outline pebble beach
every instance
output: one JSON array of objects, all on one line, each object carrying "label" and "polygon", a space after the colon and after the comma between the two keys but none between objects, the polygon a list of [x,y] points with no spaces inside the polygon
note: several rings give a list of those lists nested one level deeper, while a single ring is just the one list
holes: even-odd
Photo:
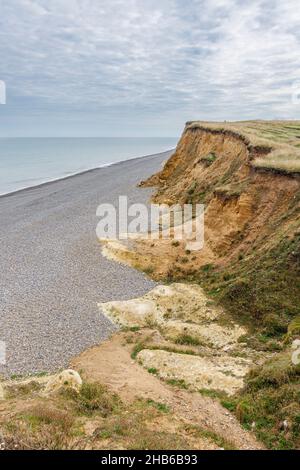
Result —
[{"label": "pebble beach", "polygon": [[97,206],[102,203],[117,204],[119,195],[127,195],[130,203],[147,203],[152,190],[137,188],[139,182],[158,170],[172,152],[165,153],[130,160],[17,192],[0,198],[0,239],[1,243],[0,260],[1,271],[0,284],[0,340],[6,345],[6,363],[0,365],[0,373],[5,376],[30,374],[53,371],[67,366],[70,359],[84,350],[106,339],[116,329],[98,309],[97,303],[120,299],[127,299],[142,295],[155,285],[144,274],[106,259],[101,254],[101,248],[96,235],[97,218],[96,214]]}]

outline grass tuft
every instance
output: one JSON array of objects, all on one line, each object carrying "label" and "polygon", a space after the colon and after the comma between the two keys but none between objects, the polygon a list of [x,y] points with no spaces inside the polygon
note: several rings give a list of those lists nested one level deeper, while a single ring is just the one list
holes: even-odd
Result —
[{"label": "grass tuft", "polygon": [[201,341],[197,338],[190,335],[185,334],[181,334],[176,338],[175,343],[179,345],[199,346],[202,345]]},{"label": "grass tuft", "polygon": [[72,399],[75,405],[75,408],[78,413],[89,416],[95,413],[105,417],[113,413],[121,406],[121,402],[117,395],[110,392],[106,386],[99,383],[83,383],[79,393],[72,390],[68,390],[61,392],[66,396]]},{"label": "grass tuft", "polygon": [[[252,370],[249,374],[246,380],[246,387],[238,396],[228,401],[228,409],[232,410],[234,409],[238,418],[247,429],[251,429],[253,425],[258,438],[263,441],[268,448],[275,449],[292,449],[299,448],[300,444],[300,389],[299,385],[300,373],[300,365],[296,366],[292,364],[290,352],[285,352],[277,355],[263,365]],[[284,428],[283,422],[287,422],[287,428]]]}]

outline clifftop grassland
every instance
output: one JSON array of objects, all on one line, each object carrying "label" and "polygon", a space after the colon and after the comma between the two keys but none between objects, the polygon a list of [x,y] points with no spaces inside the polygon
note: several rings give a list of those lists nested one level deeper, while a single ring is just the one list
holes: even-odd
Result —
[{"label": "clifftop grassland", "polygon": [[[187,123],[187,129],[208,129],[216,132],[220,131],[240,137],[254,154],[252,165],[257,168],[263,168],[276,170],[291,174],[300,172],[300,144],[299,139],[300,125],[300,121],[250,121],[231,123],[207,123],[198,121]],[[258,155],[255,155],[256,151]]]}]

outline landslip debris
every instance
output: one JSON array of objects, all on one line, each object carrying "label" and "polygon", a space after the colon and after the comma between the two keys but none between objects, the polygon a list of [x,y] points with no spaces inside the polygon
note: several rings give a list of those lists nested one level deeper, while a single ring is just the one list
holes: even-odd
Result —
[{"label": "landslip debris", "polygon": [[194,389],[211,389],[224,391],[230,395],[243,386],[243,378],[249,370],[252,363],[252,359],[229,355],[238,348],[242,347],[238,341],[247,331],[230,320],[222,309],[212,303],[206,296],[202,288],[197,285],[176,283],[169,285],[159,285],[142,297],[125,301],[116,301],[98,304],[101,311],[114,322],[123,327],[150,327],[158,330],[165,340],[170,341],[170,346],[178,344],[190,344],[204,348],[193,355],[172,352],[157,348],[150,350],[146,347],[138,353],[137,359],[145,368],[153,370],[162,378],[168,380],[181,380]]}]

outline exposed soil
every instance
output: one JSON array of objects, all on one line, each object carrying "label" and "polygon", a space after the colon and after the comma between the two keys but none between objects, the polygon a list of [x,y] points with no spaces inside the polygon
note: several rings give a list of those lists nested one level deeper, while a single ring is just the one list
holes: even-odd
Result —
[{"label": "exposed soil", "polygon": [[150,330],[136,333],[120,333],[115,335],[100,346],[94,347],[84,352],[71,362],[72,368],[83,372],[83,377],[92,381],[98,381],[106,384],[114,390],[126,401],[132,401],[137,397],[150,398],[170,406],[176,416],[183,418],[189,422],[212,431],[229,441],[238,449],[258,449],[263,447],[256,440],[253,434],[245,431],[234,417],[214,399],[202,396],[198,393],[189,392],[166,384],[148,372],[131,359],[130,353],[132,348],[127,342],[128,336],[151,334]]}]

